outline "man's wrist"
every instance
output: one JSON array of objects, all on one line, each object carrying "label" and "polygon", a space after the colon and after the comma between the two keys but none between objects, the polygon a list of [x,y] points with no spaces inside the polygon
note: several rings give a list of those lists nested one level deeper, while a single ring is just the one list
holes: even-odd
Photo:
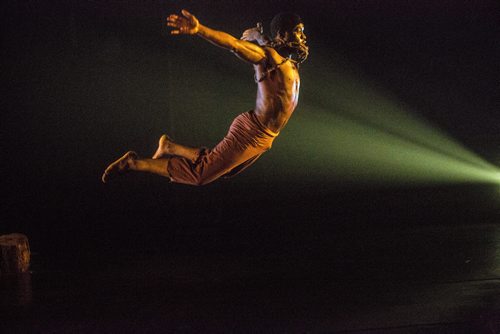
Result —
[{"label": "man's wrist", "polygon": [[199,23],[196,29],[196,33],[195,34],[200,36],[204,36],[206,31],[206,27],[204,26],[200,23]]}]

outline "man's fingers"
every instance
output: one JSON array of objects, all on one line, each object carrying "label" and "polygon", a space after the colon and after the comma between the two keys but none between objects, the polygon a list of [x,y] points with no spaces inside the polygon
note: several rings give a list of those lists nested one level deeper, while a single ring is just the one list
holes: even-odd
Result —
[{"label": "man's fingers", "polygon": [[175,14],[170,14],[167,18],[167,26],[172,27],[176,29],[169,32],[174,35],[190,33],[191,27],[196,20],[195,17],[186,10],[181,10],[183,16],[179,16]]},{"label": "man's fingers", "polygon": [[168,17],[167,20],[167,22],[178,23],[186,20],[184,18],[174,17]]},{"label": "man's fingers", "polygon": [[187,18],[191,18],[193,15],[186,10],[184,9],[181,11],[183,15]]},{"label": "man's fingers", "polygon": [[[185,21],[185,19],[184,18],[180,18],[174,15],[172,15],[167,18],[167,26],[179,29],[180,31],[182,28],[183,24]],[[174,34],[178,34],[181,32],[179,31],[175,32],[177,33],[170,32]]]}]

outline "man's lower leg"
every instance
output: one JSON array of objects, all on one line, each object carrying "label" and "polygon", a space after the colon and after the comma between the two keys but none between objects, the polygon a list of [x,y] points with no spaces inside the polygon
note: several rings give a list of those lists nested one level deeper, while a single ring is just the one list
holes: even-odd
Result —
[{"label": "man's lower leg", "polygon": [[108,166],[103,175],[101,180],[105,183],[108,182],[110,178],[118,174],[121,174],[130,170],[137,171],[153,173],[159,175],[166,177],[170,176],[168,172],[168,165],[169,159],[139,159],[136,153],[131,150],[124,155],[120,158]]},{"label": "man's lower leg", "polygon": [[138,159],[134,161],[133,166],[131,166],[131,170],[151,173],[166,177],[170,177],[168,170],[168,166],[169,158],[162,158],[160,159]]}]

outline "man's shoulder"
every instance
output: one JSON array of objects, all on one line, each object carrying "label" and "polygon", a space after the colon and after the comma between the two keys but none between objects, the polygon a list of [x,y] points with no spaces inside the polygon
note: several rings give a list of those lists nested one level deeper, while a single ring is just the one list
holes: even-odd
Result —
[{"label": "man's shoulder", "polygon": [[285,58],[281,56],[275,48],[270,45],[264,45],[262,47],[266,54],[266,58],[267,58],[269,63],[273,64],[273,65],[281,63]]}]

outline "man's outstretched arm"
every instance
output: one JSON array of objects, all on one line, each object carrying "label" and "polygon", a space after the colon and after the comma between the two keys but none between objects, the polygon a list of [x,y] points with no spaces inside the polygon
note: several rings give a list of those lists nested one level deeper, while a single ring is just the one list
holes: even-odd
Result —
[{"label": "man's outstretched arm", "polygon": [[193,35],[195,34],[205,39],[215,45],[229,50],[233,52],[242,59],[247,61],[253,64],[257,64],[263,61],[266,57],[264,50],[259,46],[247,41],[238,39],[224,32],[211,29],[199,23],[196,17],[185,10],[182,10],[182,16],[171,14],[167,19],[167,26],[175,28],[170,33],[175,35],[180,34],[188,34]]}]

